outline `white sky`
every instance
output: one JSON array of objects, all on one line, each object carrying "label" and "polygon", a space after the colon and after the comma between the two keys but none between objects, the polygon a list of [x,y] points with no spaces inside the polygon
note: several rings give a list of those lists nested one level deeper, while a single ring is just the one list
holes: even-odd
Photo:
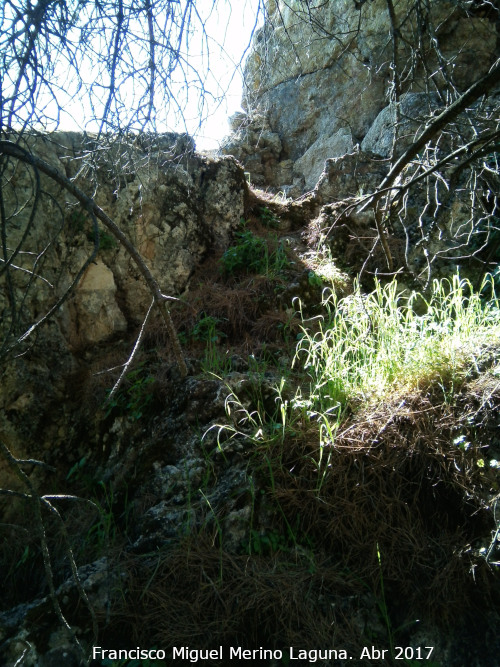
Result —
[{"label": "white sky", "polygon": [[[184,124],[175,120],[173,113],[168,120],[168,127],[157,126],[158,131],[168,131],[189,132],[195,139],[197,150],[217,149],[222,141],[230,132],[228,121],[229,116],[241,109],[242,88],[242,69],[238,64],[248,46],[255,26],[259,0],[218,0],[218,12],[213,12],[208,18],[205,25],[206,33],[211,39],[208,45],[209,53],[210,75],[206,77],[204,82],[207,90],[223,101],[214,102],[207,94],[204,98],[203,121],[200,128],[199,96],[194,89],[190,92],[188,103],[184,111]],[[81,102],[69,101],[63,107],[59,129],[64,130],[79,130],[86,114]],[[195,33],[190,37],[187,59],[198,71],[204,71],[207,66],[206,43],[202,46],[199,34]],[[201,0],[196,6],[201,15],[205,7],[208,12],[213,3]],[[184,99],[186,92],[186,85],[178,86],[178,99]],[[90,82],[93,78],[92,67],[81,73]],[[95,123],[91,121],[84,126],[91,131],[96,131]],[[259,14],[259,26],[264,18]],[[175,73],[172,87],[175,91]],[[132,90],[129,99],[133,98]]]},{"label": "white sky", "polygon": [[[214,47],[211,63],[211,68],[218,80],[221,90],[225,93],[224,100],[218,108],[214,107],[204,124],[195,134],[197,149],[206,149],[217,148],[224,137],[228,135],[230,129],[227,121],[230,116],[241,109],[241,104],[243,85],[241,68],[235,69],[250,41],[260,0],[237,0],[225,3],[218,15],[213,17],[207,24],[207,33],[223,44],[226,54],[219,54],[217,58],[217,47]],[[198,123],[198,117],[194,107],[194,128]],[[262,16],[259,16],[259,25],[262,25]]]}]

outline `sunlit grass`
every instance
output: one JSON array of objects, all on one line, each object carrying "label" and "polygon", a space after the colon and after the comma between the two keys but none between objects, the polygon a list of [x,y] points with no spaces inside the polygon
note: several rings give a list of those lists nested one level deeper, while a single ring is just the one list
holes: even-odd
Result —
[{"label": "sunlit grass", "polygon": [[429,298],[414,292],[409,296],[400,295],[396,281],[382,287],[379,283],[371,294],[363,296],[358,288],[351,296],[340,299],[331,291],[324,291],[325,315],[313,322],[304,321],[302,337],[297,347],[294,364],[303,368],[310,377],[309,395],[296,398],[308,411],[322,413],[342,410],[350,404],[383,400],[396,391],[423,389],[433,383],[447,385],[462,381],[486,345],[500,339],[500,310],[492,279],[487,277],[479,291],[475,291],[470,283],[456,275],[451,279],[435,280]]},{"label": "sunlit grass", "polygon": [[[297,437],[298,432],[310,433],[311,426],[317,434],[319,454],[313,457],[319,473],[319,489],[330,462],[331,449],[338,431],[348,414],[363,406],[369,409],[407,397],[413,392],[440,389],[439,394],[444,401],[461,387],[488,346],[500,345],[500,309],[492,278],[486,278],[479,291],[475,291],[470,282],[456,275],[450,279],[435,280],[429,297],[414,292],[409,295],[399,292],[395,281],[382,287],[379,283],[371,294],[363,295],[357,287],[349,297],[338,298],[333,290],[325,290],[323,302],[324,314],[308,320],[303,318],[302,335],[297,345],[293,366],[298,371],[305,373],[309,381],[302,382],[283,377],[276,391],[275,414],[266,414],[257,395],[251,400],[252,410],[231,389],[226,402],[226,411],[231,424],[217,425],[219,447],[223,440],[245,436],[258,445],[284,442],[287,436]],[[284,399],[284,386],[293,387],[294,396]]]}]

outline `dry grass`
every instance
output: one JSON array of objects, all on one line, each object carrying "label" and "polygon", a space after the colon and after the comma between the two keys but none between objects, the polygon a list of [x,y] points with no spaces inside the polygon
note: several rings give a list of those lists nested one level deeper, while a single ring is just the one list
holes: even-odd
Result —
[{"label": "dry grass", "polygon": [[[200,649],[223,645],[275,648],[294,645],[312,649],[324,645],[335,645],[341,639],[354,646],[356,633],[346,622],[340,630],[335,622],[342,617],[334,603],[344,599],[344,615],[347,607],[345,601],[351,595],[353,600],[359,593],[359,583],[328,562],[316,564],[313,572],[303,560],[276,556],[253,558],[220,552],[208,537],[199,536],[187,541],[155,563],[155,576],[148,580],[140,560],[131,563],[128,603],[115,618],[115,624],[130,623],[135,630],[134,641],[140,641],[146,631],[151,641],[163,646],[190,645]],[[136,612],[129,618],[132,609]]]},{"label": "dry grass", "polygon": [[[487,347],[488,333],[499,331],[494,312],[463,293],[463,284],[456,282],[450,292],[437,291],[424,320],[397,304],[395,288],[380,289],[357,309],[355,300],[346,301],[345,318],[337,300],[323,326],[332,336],[320,338],[321,327],[306,330],[299,346],[308,360],[290,382],[301,385],[302,405],[290,397],[281,414],[264,413],[262,406],[245,404],[248,427],[253,416],[256,435],[248,468],[262,494],[255,503],[252,528],[258,536],[278,536],[274,547],[258,551],[242,544],[240,552],[226,551],[218,528],[208,527],[152,557],[130,557],[126,599],[116,607],[109,634],[133,635],[133,643],[152,642],[162,646],[190,645],[200,649],[221,644],[268,648],[342,646],[355,653],[374,642],[386,648],[390,635],[408,643],[417,621],[452,635],[469,622],[496,609],[500,600],[499,576],[479,552],[489,542],[496,526],[489,505],[499,486],[490,469],[477,463],[494,455],[488,440],[500,402],[498,376],[491,370],[498,355],[497,333]],[[281,312],[261,307],[267,298],[265,280],[247,278],[223,284],[217,280],[202,285],[191,304],[210,304],[210,311],[193,305],[193,312],[209,314],[225,323],[227,337],[257,346],[289,323]],[[325,381],[336,375],[347,378],[340,408]],[[376,396],[365,381],[378,375],[389,378]],[[415,361],[422,345],[426,363]],[[242,427],[238,437],[248,437],[252,429]]]},{"label": "dry grass", "polygon": [[[398,600],[404,599],[408,609],[441,623],[471,608],[470,592],[482,577],[489,581],[491,574],[485,564],[475,563],[475,585],[469,572],[473,561],[471,547],[490,533],[494,526],[491,514],[477,495],[477,489],[483,485],[482,473],[476,462],[482,454],[479,445],[463,452],[454,442],[460,423],[466,428],[462,404],[470,398],[463,398],[454,406],[433,402],[433,398],[417,393],[399,404],[387,403],[377,411],[361,413],[341,426],[333,444],[322,453],[323,467],[318,466],[317,440],[309,457],[303,451],[293,452],[274,473],[277,498],[287,518],[299,517],[308,536],[328,553],[335,554],[359,576],[375,585],[379,575],[376,555],[377,545],[382,553],[386,588]],[[494,400],[498,408],[500,396],[497,388]]]},{"label": "dry grass", "polygon": [[[475,424],[490,424],[500,405],[499,381],[491,374],[467,384],[452,404],[444,403],[439,396],[415,392],[403,401],[389,402],[344,421],[330,450],[323,452],[323,468],[318,468],[318,443],[310,427],[286,438],[262,445],[248,463],[266,494],[262,502],[261,531],[271,530],[282,536],[279,548],[266,554],[230,553],[221,548],[217,528],[207,529],[156,555],[131,557],[128,563],[127,595],[115,609],[112,623],[107,636],[133,634],[132,644],[148,641],[163,646],[190,646],[200,649],[223,645],[267,648],[341,646],[355,654],[370,643],[388,644],[388,623],[399,642],[409,641],[418,618],[424,627],[440,628],[449,633],[496,608],[500,599],[499,578],[478,554],[478,546],[495,528],[484,497],[491,491],[486,474],[476,463],[488,453],[477,437]],[[459,432],[471,439],[471,447],[460,450],[454,442]]]}]

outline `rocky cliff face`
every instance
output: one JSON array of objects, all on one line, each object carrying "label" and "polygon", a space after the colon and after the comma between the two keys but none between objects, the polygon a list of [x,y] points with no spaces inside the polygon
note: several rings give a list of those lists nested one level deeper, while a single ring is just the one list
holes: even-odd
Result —
[{"label": "rocky cliff face", "polygon": [[[398,134],[409,141],[433,109],[448,102],[450,91],[462,91],[488,71],[498,51],[498,15],[492,3],[438,0],[429,4],[406,0],[394,4],[392,22],[387,0],[339,0],[317,3],[268,1],[266,23],[256,36],[246,68],[243,104],[246,112],[233,117],[233,135],[224,148],[225,152],[236,156],[250,173],[252,182],[260,186],[270,186],[295,195],[314,188],[320,177],[326,159],[339,157],[359,147],[362,151],[375,153],[384,158],[390,157],[393,147],[395,112],[395,86],[393,61],[397,68],[397,95],[401,102],[399,114],[404,123]],[[397,38],[394,52],[393,33]]]},{"label": "rocky cliff face", "polygon": [[[32,500],[42,496],[60,509],[66,533],[45,505],[44,522],[56,597],[83,645],[212,648],[218,645],[284,647],[347,646],[354,657],[370,645],[435,646],[435,659],[445,666],[498,664],[498,583],[492,578],[499,522],[494,514],[498,492],[498,329],[472,353],[473,366],[460,367],[456,380],[441,358],[419,385],[398,385],[392,396],[358,395],[343,408],[325,394],[325,414],[317,413],[312,357],[299,348],[305,336],[315,341],[331,313],[351,313],[342,340],[363,311],[371,323],[344,354],[349,359],[361,340],[376,332],[363,294],[352,294],[351,280],[338,266],[377,271],[385,265],[373,209],[358,210],[350,199],[377,187],[420,126],[447,103],[451,85],[458,93],[489,68],[496,49],[496,23],[488,2],[398,2],[394,8],[400,78],[393,80],[391,26],[387,0],[268,3],[268,21],[257,36],[247,68],[246,112],[233,118],[234,137],[225,149],[239,158],[213,159],[196,154],[188,136],[135,136],[98,151],[91,138],[69,133],[25,138],[26,147],[93,197],[139,251],[165,295],[183,298],[176,313],[189,373],[183,378],[173,362],[164,328],[151,318],[138,354],[112,400],[108,395],[135,343],[152,297],[130,255],[84,207],[30,164],[14,159],[2,164],[0,263],[0,439],[19,460],[27,479],[19,481],[4,450],[0,460],[0,518],[7,539],[0,541],[0,562],[7,573],[0,609],[0,663],[42,667],[87,664],[52,610]],[[420,262],[426,263],[430,280],[432,259],[451,249],[459,254],[472,238],[486,246],[496,228],[499,157],[486,155],[483,175],[467,190],[467,174],[456,179],[457,196],[435,182],[394,202],[386,221],[392,254],[408,281],[420,277]],[[499,122],[495,100],[483,103],[478,125],[453,128],[461,136]],[[80,582],[97,617],[98,635],[70,570],[66,538],[74,553]],[[249,190],[244,168],[254,184],[305,196],[293,201]],[[343,372],[333,367],[322,384],[329,393]],[[394,86],[398,83],[398,126],[395,134]],[[52,312],[49,320],[32,333],[30,326]],[[453,132],[438,139],[452,151]]]},{"label": "rocky cliff face", "polygon": [[[81,383],[77,378],[81,364],[88,366],[105,345],[119,347],[120,341],[139,326],[151,302],[151,294],[126,250],[99,224],[100,248],[69,298],[56,306],[94,251],[96,233],[90,215],[69,195],[42,173],[38,190],[33,168],[13,160],[3,175],[3,204],[7,221],[7,248],[15,251],[11,268],[0,275],[0,348],[10,359],[0,370],[0,411],[5,417],[0,425],[0,436],[6,440],[18,455],[24,455],[37,439],[41,429],[50,431],[54,451],[65,447],[67,433],[59,429],[61,418],[47,412],[48,404],[60,404],[71,383],[77,402]],[[230,158],[213,160],[194,153],[192,144],[182,137],[163,137],[164,143],[148,153],[139,146],[122,146],[118,156],[111,152],[92,169],[88,161],[83,174],[81,168],[90,148],[81,134],[60,133],[28,140],[34,153],[90,194],[98,183],[96,201],[119,226],[138,249],[166,295],[176,297],[183,294],[195,269],[207,254],[226,246],[243,213],[246,185],[242,169]],[[55,306],[54,316],[34,334],[18,341],[31,327]],[[29,413],[30,421],[22,416]]]},{"label": "rocky cliff face", "polygon": [[[498,258],[497,227],[498,154],[487,137],[498,136],[498,78],[435,131],[435,120],[484,76],[498,68],[500,14],[494,3],[440,0],[430,3],[383,0],[307,3],[294,1],[267,3],[267,21],[256,35],[246,68],[243,104],[246,111],[232,118],[233,133],[223,150],[242,162],[253,184],[295,199],[309,192],[318,207],[316,222],[317,238],[328,239],[335,256],[349,261],[357,257],[357,271],[367,256],[371,256],[364,268],[371,272],[403,269],[421,284],[464,263],[473,256],[475,263],[467,275],[476,281],[478,269],[493,271]],[[431,135],[390,180],[396,188],[381,198],[362,198],[376,192],[396,162],[431,127]],[[476,154],[464,149],[482,146]],[[331,203],[341,206],[329,210]]]}]

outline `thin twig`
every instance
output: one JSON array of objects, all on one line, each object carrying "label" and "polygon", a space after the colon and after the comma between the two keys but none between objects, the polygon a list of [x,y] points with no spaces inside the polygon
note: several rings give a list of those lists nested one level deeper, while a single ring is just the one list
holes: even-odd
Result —
[{"label": "thin twig", "polygon": [[[0,441],[0,450],[4,458],[17,477],[30,492],[28,498],[32,503],[34,511],[35,525],[37,531],[43,558],[45,573],[51,601],[56,615],[60,623],[66,630],[80,653],[86,664],[89,664],[86,652],[73,629],[65,617],[60,606],[56,593],[52,566],[45,528],[41,511],[42,504],[52,508],[51,504],[36,492],[30,479],[22,470],[18,462],[3,441]],[[66,549],[72,569],[75,582],[82,597],[89,609],[91,616],[95,620],[95,613],[81,585],[71,549]],[[63,535],[67,538],[64,526]]]},{"label": "thin twig", "polygon": [[143,322],[137,339],[133,349],[127,361],[124,365],[121,373],[118,379],[113,387],[109,393],[107,401],[109,402],[118,390],[129,369],[140,346],[140,344],[144,335],[146,325],[153,307],[155,303],[154,297],[149,307]]},{"label": "thin twig", "polygon": [[[90,214],[101,221],[104,225],[124,247],[140,271],[160,311],[169,335],[179,369],[184,378],[187,374],[187,368],[175,327],[166,303],[170,298],[163,294],[158,283],[154,277],[137,249],[111,218],[99,207],[93,198],[88,196],[69,179],[53,166],[19,146],[9,141],[0,141],[0,154],[9,155],[34,166],[38,170],[46,175],[75,197]],[[22,339],[29,335],[61,305],[59,301],[44,318],[31,326]],[[71,285],[72,289],[81,277],[80,272]]]}]

